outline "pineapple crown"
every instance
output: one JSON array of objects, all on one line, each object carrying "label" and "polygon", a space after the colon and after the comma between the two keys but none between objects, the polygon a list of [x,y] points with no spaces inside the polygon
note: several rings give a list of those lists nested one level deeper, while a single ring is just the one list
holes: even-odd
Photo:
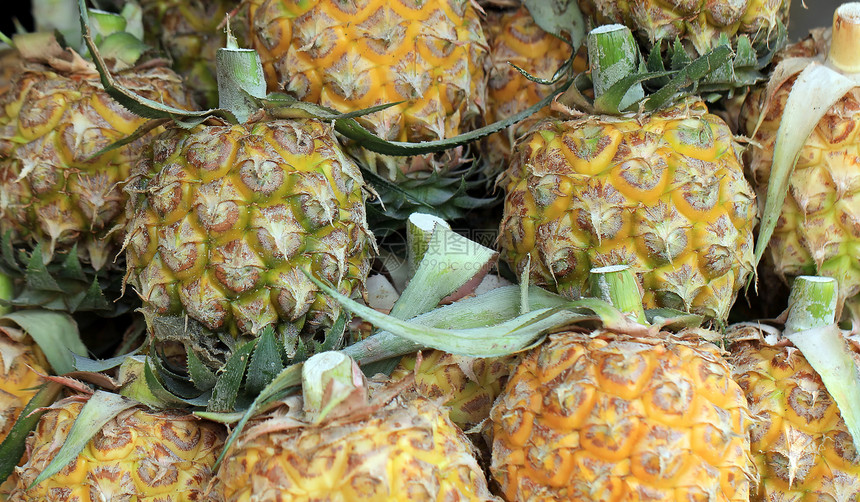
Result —
[{"label": "pineapple crown", "polygon": [[[668,51],[669,68],[665,66],[663,54],[658,46],[654,47],[647,58],[643,58],[631,30],[624,25],[601,25],[588,33],[586,40],[590,71],[576,76],[573,84],[558,98],[556,106],[571,115],[595,114],[616,115],[633,112],[652,112],[690,96],[705,93],[713,94],[717,91],[754,83],[760,78],[757,72],[767,64],[776,48],[762,59],[757,59],[747,37],[739,37],[737,53],[733,51],[726,37],[712,51],[692,60],[678,40]],[[594,98],[589,98],[586,91],[593,92]]]}]

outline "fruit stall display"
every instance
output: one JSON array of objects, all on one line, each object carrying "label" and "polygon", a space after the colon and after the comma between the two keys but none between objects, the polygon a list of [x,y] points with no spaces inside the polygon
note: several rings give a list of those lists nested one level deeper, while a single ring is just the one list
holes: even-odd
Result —
[{"label": "fruit stall display", "polygon": [[860,243],[860,4],[797,6],[787,0],[714,3],[506,0],[33,0],[0,40],[0,501],[504,501],[860,501]]}]

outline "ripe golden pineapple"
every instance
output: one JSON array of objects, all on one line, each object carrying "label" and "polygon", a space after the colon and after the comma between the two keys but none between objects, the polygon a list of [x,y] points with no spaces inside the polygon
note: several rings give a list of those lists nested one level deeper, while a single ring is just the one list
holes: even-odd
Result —
[{"label": "ripe golden pineapple", "polygon": [[414,355],[404,357],[390,376],[394,380],[410,376],[414,378],[417,393],[448,407],[450,420],[463,429],[467,429],[478,424],[487,418],[494,401],[501,392],[505,382],[517,360],[515,356],[495,358],[474,358],[458,356],[441,351],[433,350],[422,354],[420,359]]},{"label": "ripe golden pineapple", "polygon": [[225,433],[223,426],[200,420],[182,411],[151,411],[139,405],[122,411],[102,428],[77,457],[59,472],[33,487],[28,487],[50,462],[63,444],[84,404],[71,398],[57,404],[41,418],[36,429],[28,440],[29,460],[15,472],[16,485],[10,495],[10,502],[51,501],[99,502],[113,500],[180,502],[203,500],[203,491],[212,475],[212,468],[223,444]]},{"label": "ripe golden pineapple", "polygon": [[331,324],[340,310],[335,301],[318,292],[318,288],[304,275],[303,270],[335,285],[346,296],[363,290],[374,245],[365,220],[363,181],[357,166],[340,149],[330,126],[315,120],[255,122],[233,125],[203,125],[191,130],[174,128],[153,139],[137,164],[128,188],[132,195],[129,206],[130,224],[126,245],[129,280],[143,300],[147,311],[160,316],[187,316],[211,330],[239,334],[257,334],[264,327],[288,322],[300,327],[312,328]]},{"label": "ripe golden pineapple", "polygon": [[[436,140],[465,132],[481,119],[486,97],[483,63],[487,48],[477,12],[469,0],[353,0],[349,1],[321,0],[294,2],[283,0],[250,0],[251,35],[264,63],[270,91],[285,91],[301,99],[347,112],[382,104],[405,101],[399,105],[358,119],[375,134],[387,140],[402,141]],[[401,171],[410,169],[409,165],[399,162]]]},{"label": "ripe golden pineapple", "polygon": [[[172,60],[172,67],[183,76],[197,103],[208,108],[218,107],[218,93],[215,69],[215,58],[218,49],[224,46],[225,28],[220,26],[231,11],[239,6],[240,0],[140,0],[140,4],[143,10],[143,19],[147,35],[153,39],[148,41],[163,48]],[[232,22],[231,27],[235,35],[237,28],[241,30],[242,20]]]},{"label": "ripe golden pineapple", "polygon": [[[99,269],[113,260],[121,242],[125,221],[124,214],[125,198],[120,185],[129,176],[132,161],[155,132],[149,134],[127,146],[90,158],[103,148],[132,133],[146,121],[119,105],[105,92],[94,68],[71,51],[63,51],[57,45],[55,51],[48,48],[43,62],[29,62],[19,67],[19,73],[10,90],[0,98],[0,233],[12,232],[13,243],[41,244],[46,261],[58,250],[67,250],[76,245],[80,256]],[[117,80],[145,97],[181,108],[189,108],[190,104],[179,77],[167,68],[150,65],[126,69],[116,74]]]},{"label": "ripe golden pineapple", "polygon": [[751,434],[752,451],[761,479],[755,500],[769,501],[784,500],[857,500],[860,496],[860,458],[844,420],[818,374],[810,365],[798,349],[790,345],[772,346],[761,341],[763,334],[755,327],[742,325],[729,334],[729,338],[745,340],[733,344],[730,348],[735,379],[743,390],[756,419]]},{"label": "ripe golden pineapple", "polygon": [[[508,118],[537,103],[551,92],[552,87],[532,82],[507,63],[512,63],[534,76],[549,80],[569,57],[571,48],[560,39],[542,30],[525,7],[521,5],[519,9],[500,11],[488,10],[483,26],[490,49],[486,64],[486,70],[488,81],[485,120],[487,124]],[[492,169],[504,169],[508,164],[516,138],[525,132],[538,119],[549,116],[548,106],[525,120],[498,133],[489,136],[483,140],[482,152]]]},{"label": "ripe golden pineapple", "polygon": [[605,332],[588,335],[565,333],[551,336],[549,341],[529,353],[512,376],[492,412],[493,438],[492,472],[507,499],[521,502],[543,500],[678,500],[747,501],[754,472],[749,455],[749,412],[741,390],[731,379],[731,371],[714,346],[706,343],[631,337]]},{"label": "ripe golden pineapple", "polygon": [[621,23],[631,28],[648,45],[673,42],[678,37],[691,50],[701,56],[714,47],[724,33],[730,40],[741,35],[770,37],[771,33],[777,30],[777,22],[787,24],[790,0],[768,0],[665,2],[657,0],[641,0],[630,2],[619,2],[612,0],[578,0],[582,11],[596,24]]},{"label": "ripe golden pineapple", "polygon": [[47,374],[49,366],[43,353],[30,337],[18,331],[11,330],[0,333],[0,443],[7,436],[18,417],[31,398],[35,395],[42,381],[38,373]]},{"label": "ripe golden pineapple", "polygon": [[488,490],[486,480],[475,459],[472,446],[460,429],[453,424],[442,409],[428,399],[407,393],[399,396],[383,407],[366,415],[317,425],[304,423],[289,416],[274,416],[247,431],[227,456],[214,477],[207,495],[212,502],[235,502],[249,500],[265,500],[283,502],[302,500],[396,501],[496,501]]},{"label": "ripe golden pineapple", "polygon": [[[858,232],[860,162],[857,150],[857,130],[860,125],[860,87],[853,87],[829,108],[803,144],[788,183],[788,190],[766,252],[770,263],[779,276],[787,280],[800,275],[817,274],[838,279],[841,299],[849,301],[849,307],[856,311],[856,297],[860,291],[860,263],[856,249],[860,239]],[[795,85],[798,76],[789,74],[786,79],[770,89],[761,86],[752,90],[743,105],[741,116],[741,131],[754,140],[746,152],[751,178],[760,197],[764,197],[770,186],[777,132],[782,122],[788,97]],[[802,69],[797,63],[805,58],[808,64],[819,63],[831,50],[831,30],[815,30],[809,37],[785,49],[778,57],[786,66],[795,68],[794,74]],[[809,122],[805,113],[799,120]]]},{"label": "ripe golden pineapple", "polygon": [[753,229],[756,209],[754,193],[744,178],[738,147],[727,125],[700,101],[688,100],[647,115],[592,115],[565,121],[554,119],[544,121],[518,143],[511,166],[500,181],[507,191],[500,235],[503,257],[519,272],[530,263],[530,282],[553,287],[566,296],[577,297],[584,292],[591,267],[621,264],[630,265],[644,286],[646,307],[674,307],[724,320],[740,288],[753,270]]}]

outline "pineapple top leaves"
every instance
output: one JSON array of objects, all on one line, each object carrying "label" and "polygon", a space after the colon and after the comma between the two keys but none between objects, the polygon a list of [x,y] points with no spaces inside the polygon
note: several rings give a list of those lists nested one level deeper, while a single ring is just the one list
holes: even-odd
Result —
[{"label": "pineapple top leaves", "polygon": [[[574,84],[558,99],[561,104],[588,114],[618,115],[638,111],[651,112],[673,103],[686,96],[696,94],[703,79],[732,63],[732,50],[728,44],[720,45],[704,55],[691,61],[678,42],[670,70],[665,69],[660,52],[652,52],[646,63],[640,59],[636,43],[629,29],[621,25],[609,25],[593,30],[587,37],[591,74],[578,74]],[[590,101],[582,92],[593,87],[596,99]],[[642,85],[653,92],[649,94],[636,90]],[[620,71],[618,65],[623,65],[624,71]]]}]

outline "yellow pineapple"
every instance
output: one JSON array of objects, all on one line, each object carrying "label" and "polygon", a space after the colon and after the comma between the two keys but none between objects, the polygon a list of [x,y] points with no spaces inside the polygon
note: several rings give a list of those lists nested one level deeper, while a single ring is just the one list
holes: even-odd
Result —
[{"label": "yellow pineapple", "polygon": [[322,353],[307,361],[304,368],[324,375],[342,363],[347,366],[335,382],[317,376],[319,401],[309,395],[307,375],[303,379],[303,397],[288,398],[272,413],[258,418],[254,426],[245,431],[225,457],[212,481],[207,497],[215,502],[234,502],[250,500],[266,500],[284,502],[301,500],[400,501],[496,501],[487,488],[486,480],[476,461],[471,444],[437,404],[410,391],[406,385],[378,382],[369,386],[363,382],[358,366],[344,356],[336,353],[336,363],[320,369],[319,360],[333,353]]},{"label": "yellow pineapple", "polygon": [[[551,92],[552,87],[530,81],[508,63],[514,64],[537,78],[550,79],[569,57],[571,49],[565,42],[540,28],[524,6],[502,11],[488,10],[483,26],[490,49],[486,62],[487,84],[487,104],[485,118],[487,124],[506,119],[537,103]],[[482,153],[493,170],[503,169],[507,166],[515,140],[538,119],[548,116],[550,108],[546,107],[523,121],[500,132],[489,136],[483,140]]]},{"label": "yellow pineapple", "polygon": [[[756,421],[751,432],[751,450],[762,479],[752,498],[757,501],[812,500],[860,501],[860,457],[847,420],[851,413],[847,408],[844,417],[839,408],[846,406],[853,407],[857,404],[847,401],[852,395],[846,387],[833,387],[834,383],[844,386],[856,373],[856,357],[852,367],[850,352],[842,334],[834,324],[838,288],[830,278],[802,276],[796,279],[792,288],[788,316],[782,329],[760,323],[746,323],[733,326],[727,333],[734,378],[742,388]],[[833,346],[844,353],[825,352]],[[828,334],[828,327],[836,328]]]},{"label": "yellow pineapple", "polygon": [[507,191],[500,239],[504,258],[520,272],[529,262],[531,282],[552,287],[573,298],[584,292],[590,267],[627,264],[641,277],[647,307],[673,307],[724,320],[738,292],[753,269],[753,227],[756,207],[754,193],[744,178],[737,145],[725,122],[708,112],[703,101],[688,101],[645,116],[589,116],[566,121],[549,119],[520,141],[512,164],[501,182]]},{"label": "yellow pineapple", "polygon": [[[856,500],[860,495],[860,457],[836,405],[817,374],[798,350],[791,346],[770,346],[761,341],[750,340],[733,344],[731,348],[735,377],[748,399],[753,414],[759,419],[752,430],[751,446],[761,478],[758,500],[797,500],[807,497],[820,497],[837,496],[836,500]],[[748,338],[757,328],[747,326],[730,333],[730,337]]]},{"label": "yellow pineapple", "polygon": [[[13,244],[41,245],[44,258],[48,261],[56,251],[66,251],[77,245],[79,254],[97,270],[112,262],[121,243],[125,220],[125,198],[120,185],[130,174],[132,161],[153,133],[121,148],[92,157],[100,150],[134,132],[145,121],[118,104],[105,91],[93,66],[71,50],[64,50],[53,40],[40,54],[40,60],[22,63],[10,90],[0,98],[0,233],[12,232]],[[156,65],[125,68],[116,75],[120,82],[151,99],[182,108],[190,108],[190,102],[178,76],[169,69]]]},{"label": "yellow pineapple", "polygon": [[[612,331],[600,328],[590,333],[566,332],[553,335],[544,343],[527,353],[507,384],[491,413],[493,444],[491,471],[507,500],[522,502],[557,500],[679,500],[748,501],[755,472],[749,453],[750,414],[741,389],[731,378],[731,369],[714,345],[699,340],[699,331],[676,334],[632,328],[620,332],[617,326]],[[624,286],[615,288],[612,292],[640,298],[632,275],[628,275]],[[606,270],[607,281],[619,280],[612,276],[630,271]],[[644,319],[640,300],[636,317]]]},{"label": "yellow pineapple", "polygon": [[[506,196],[499,240],[503,257],[519,273],[528,268],[531,283],[548,286],[573,299],[584,292],[591,267],[626,264],[640,277],[646,307],[670,307],[725,320],[738,291],[754,268],[752,231],[755,220],[755,197],[743,174],[739,147],[724,120],[708,112],[705,103],[692,97],[649,112],[622,112],[626,107],[653,106],[641,87],[630,87],[614,114],[572,110],[569,120],[552,118],[542,121],[517,143],[511,165],[498,182],[505,188]],[[620,73],[602,70],[625,61],[634,73],[639,66],[639,56],[626,28],[612,26],[591,32],[588,47],[594,89],[598,99]],[[604,51],[597,49],[599,40],[606,40],[614,50],[616,41],[629,45],[630,50]],[[629,59],[611,61],[617,54]]]},{"label": "yellow pineapple", "polygon": [[400,141],[434,140],[458,134],[480,117],[485,98],[483,68],[486,46],[476,10],[468,0],[399,0],[395,2],[372,0],[348,1],[319,0],[297,3],[281,0],[251,0],[250,5],[251,29],[255,47],[261,55],[271,91],[286,91],[305,101],[315,102],[342,111],[352,111],[381,104],[402,101],[406,103],[362,118],[375,134],[385,139]]},{"label": "yellow pineapple", "polygon": [[391,375],[392,379],[404,378],[411,375],[415,382],[416,393],[449,407],[450,420],[463,429],[467,429],[478,424],[487,418],[494,401],[501,392],[506,380],[517,361],[515,356],[496,358],[473,358],[446,353],[442,351],[435,350],[423,353],[419,356],[413,355],[404,357]]},{"label": "yellow pineapple", "polygon": [[38,426],[28,440],[29,458],[23,466],[16,469],[15,485],[9,496],[10,502],[51,501],[99,502],[115,500],[179,502],[203,500],[202,494],[212,474],[212,468],[222,446],[225,433],[223,426],[200,420],[183,411],[149,410],[141,406],[134,406],[121,412],[107,423],[88,443],[80,454],[58,473],[32,487],[30,485],[55,456],[63,444],[83,406],[81,399],[69,398],[58,403],[40,419]]},{"label": "yellow pineapple", "polygon": [[[787,115],[787,102],[799,84],[800,73],[818,68],[832,75],[831,80],[820,80],[821,89],[836,89],[834,83],[843,74],[851,76],[858,70],[856,63],[860,48],[856,41],[859,27],[855,15],[857,4],[843,4],[844,15],[837,13],[833,29],[816,29],[805,39],[788,47],[777,55],[780,80],[753,89],[745,101],[741,113],[741,131],[753,139],[746,153],[747,163],[757,194],[762,198],[769,196],[768,205],[777,200],[776,195],[768,192],[774,188],[781,189],[785,196],[781,206],[775,206],[773,233],[768,242],[764,236],[757,244],[761,249],[778,276],[787,281],[801,275],[817,274],[835,278],[839,281],[841,302],[846,302],[856,320],[859,316],[857,296],[860,291],[860,263],[856,249],[860,239],[857,228],[860,217],[860,161],[857,154],[858,137],[856,132],[860,125],[860,86],[839,87],[843,92],[829,103],[815,103],[815,109],[826,110],[817,123],[810,119],[811,96],[797,95],[800,113],[795,113],[791,124]],[[772,181],[778,168],[774,163],[779,129],[798,130],[813,125],[807,138],[786,138],[781,146],[784,151],[797,148],[797,162],[790,171],[786,188]],[[825,93],[811,89],[817,96]]]},{"label": "yellow pineapple", "polygon": [[331,299],[319,293],[302,269],[330,282],[346,295],[362,291],[374,245],[365,220],[363,181],[357,166],[341,150],[329,125],[316,120],[263,121],[232,125],[204,125],[191,130],[174,128],[154,139],[141,157],[127,188],[132,194],[129,206],[131,216],[126,251],[130,282],[142,298],[146,311],[159,316],[187,316],[210,329],[237,335],[258,334],[264,327],[289,323],[308,330],[333,323],[340,308]]},{"label": "yellow pineapple", "polygon": [[31,398],[35,395],[43,381],[39,374],[47,375],[49,366],[42,352],[29,336],[18,330],[7,328],[0,331],[0,443],[7,436],[18,417]]}]

